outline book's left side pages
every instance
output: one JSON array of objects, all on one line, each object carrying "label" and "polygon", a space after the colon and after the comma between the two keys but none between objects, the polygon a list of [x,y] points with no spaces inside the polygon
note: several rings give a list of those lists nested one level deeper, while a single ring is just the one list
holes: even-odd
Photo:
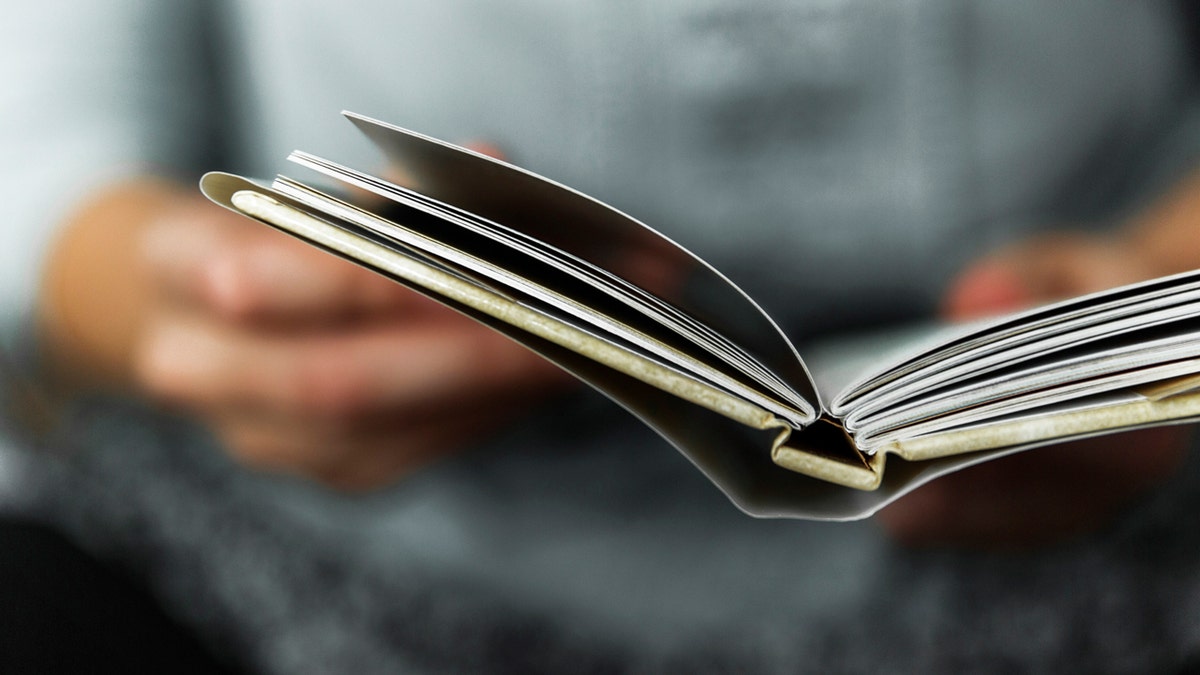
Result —
[{"label": "book's left side pages", "polygon": [[[770,447],[785,425],[767,411],[650,360],[645,359],[557,317],[538,312],[500,291],[454,269],[452,265],[377,239],[343,224],[335,224],[266,186],[231,174],[210,173],[202,180],[202,190],[213,201],[403,284],[486,324],[544,356],[616,401],[673,444],[742,509],[756,515],[822,516],[824,509],[818,504],[815,512],[809,512],[806,483],[820,482],[797,474],[781,478],[779,468],[770,462]],[[781,482],[794,485],[785,490],[764,488]],[[817,489],[823,493],[828,488],[845,489],[831,485]]]}]

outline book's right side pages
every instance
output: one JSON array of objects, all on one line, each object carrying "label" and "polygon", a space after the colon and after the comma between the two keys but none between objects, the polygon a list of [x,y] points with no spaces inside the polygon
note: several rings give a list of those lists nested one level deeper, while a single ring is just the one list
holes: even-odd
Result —
[{"label": "book's right side pages", "polygon": [[831,413],[881,473],[888,455],[914,463],[933,461],[940,467],[948,466],[945,458],[966,457],[973,463],[984,451],[1006,453],[1055,442],[1158,425],[1194,421],[1200,414],[1200,273],[1191,272],[1098,293],[973,326],[913,331],[893,333],[890,344],[901,352],[908,348],[911,353],[846,384],[863,353],[880,353],[888,341],[845,340],[830,349],[806,353],[822,388],[846,387],[831,399]]}]

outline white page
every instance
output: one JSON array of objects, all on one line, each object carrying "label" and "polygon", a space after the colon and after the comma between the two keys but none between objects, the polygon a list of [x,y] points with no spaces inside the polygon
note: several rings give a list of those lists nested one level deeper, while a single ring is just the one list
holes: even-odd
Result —
[{"label": "white page", "polygon": [[818,407],[819,398],[806,366],[779,327],[753,300],[724,275],[679,244],[619,210],[568,187],[496,159],[439,140],[351,112],[342,113],[384,153],[390,164],[403,170],[424,195],[521,232],[602,269],[618,270],[624,256],[650,261],[666,254],[674,264],[685,265],[687,286],[660,293],[667,301],[703,322],[747,352],[806,401]]},{"label": "white page", "polygon": [[[678,336],[696,345],[756,382],[762,390],[757,396],[769,396],[784,401],[792,409],[801,411],[801,419],[810,420],[816,415],[813,404],[749,354],[712,329],[634,285],[594,265],[497,223],[492,223],[451,205],[438,202],[378,178],[305,153],[296,152],[288,159],[331,177],[427,214],[451,226],[461,227],[490,241],[511,249],[586,283],[585,292],[601,291],[603,295],[598,301],[617,301],[667,328],[669,332],[647,327],[626,312],[610,310],[614,319],[636,325],[640,323],[645,333],[652,333],[666,341]],[[517,260],[512,263],[514,267],[528,268],[529,263]],[[788,419],[794,421],[798,417],[789,413]]]},{"label": "white page", "polygon": [[[884,367],[850,386],[832,402],[831,409],[840,416],[851,415],[854,409],[886,406],[906,393],[923,390],[936,381],[935,374],[957,369],[951,375],[975,372],[975,368],[1004,363],[1065,346],[1085,338],[1085,331],[1090,327],[1108,325],[1119,319],[1145,314],[1200,297],[1200,270],[1100,292],[976,324],[970,332],[895,365]],[[1065,336],[1055,344],[1045,340],[1058,335]]]},{"label": "white page", "polygon": [[[568,322],[596,337],[693,376],[762,407],[797,426],[807,423],[812,417],[781,402],[762,395],[759,391],[703,362],[605,315],[515,273],[509,269],[501,267],[364,211],[299,184],[283,179],[276,182],[277,196],[289,197],[334,219],[330,223],[336,226],[342,221],[360,226],[388,239],[415,249],[448,267],[464,268],[472,273],[506,289],[520,302],[523,295],[535,299],[537,304],[521,301],[528,307],[564,322]],[[547,310],[547,305],[556,311]]]}]

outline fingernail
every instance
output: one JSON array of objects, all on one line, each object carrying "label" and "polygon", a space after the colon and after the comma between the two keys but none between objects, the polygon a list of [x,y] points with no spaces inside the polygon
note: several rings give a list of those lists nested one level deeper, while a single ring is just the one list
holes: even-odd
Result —
[{"label": "fingernail", "polygon": [[998,261],[988,261],[977,265],[964,272],[952,285],[946,296],[943,313],[949,318],[955,320],[966,320],[1015,311],[1031,305],[1032,296],[1019,274],[1010,266]]},{"label": "fingernail", "polygon": [[238,260],[228,255],[212,255],[203,264],[203,272],[204,298],[211,307],[224,315],[236,317],[247,314],[252,308],[253,303],[249,297],[243,267]]}]

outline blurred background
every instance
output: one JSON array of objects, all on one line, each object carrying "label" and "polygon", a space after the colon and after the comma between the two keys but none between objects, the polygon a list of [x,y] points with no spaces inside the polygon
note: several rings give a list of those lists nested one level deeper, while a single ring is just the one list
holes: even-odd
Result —
[{"label": "blurred background", "polygon": [[1195,3],[1178,0],[1052,4],[1005,0],[714,0],[505,2],[99,0],[11,6],[0,29],[1,279],[6,424],[0,458],[0,670],[71,673],[105,666],[191,672],[1185,672],[1200,663],[1200,469],[1187,429],[1160,430],[1043,450],[938,481],[866,523],[753,520],[738,511],[675,451],[621,410],[510,342],[398,287],[207,204],[194,186],[202,172],[222,169],[270,179],[297,148],[364,170],[393,171],[338,113],[344,108],[499,155],[630,212],[726,270],[801,343],[903,322],[970,318],[1196,267],[1200,137]]}]

